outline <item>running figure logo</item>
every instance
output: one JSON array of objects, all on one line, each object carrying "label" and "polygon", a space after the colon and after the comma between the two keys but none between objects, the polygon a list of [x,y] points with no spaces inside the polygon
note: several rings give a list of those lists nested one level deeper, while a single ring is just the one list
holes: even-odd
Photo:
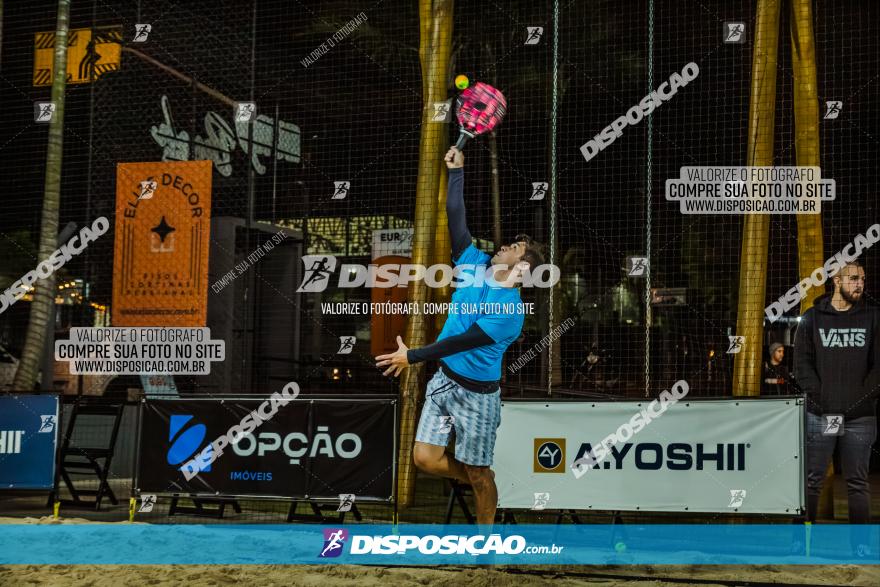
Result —
[{"label": "running figure logo", "polygon": [[345,199],[350,188],[350,181],[334,181],[335,190],[333,195],[331,199]]},{"label": "running figure logo", "polygon": [[350,354],[354,348],[355,340],[356,340],[355,336],[339,336],[340,343],[340,347],[336,354]]},{"label": "running figure logo", "polygon": [[348,531],[344,529],[332,529],[328,528],[323,530],[324,536],[324,545],[323,549],[319,555],[320,558],[327,558],[338,557],[342,553],[344,543],[348,537]]},{"label": "running figure logo", "polygon": [[443,434],[448,434],[452,431],[454,424],[454,420],[455,420],[453,416],[439,416],[440,422],[438,426],[438,433]]},{"label": "running figure logo", "polygon": [[842,415],[838,414],[825,414],[825,426],[822,433],[823,435],[836,436],[842,436],[844,433],[844,419]]},{"label": "running figure logo", "polygon": [[534,510],[544,510],[550,500],[550,496],[549,492],[534,492],[534,503],[531,509]]},{"label": "running figure logo", "polygon": [[729,354],[736,354],[740,352],[745,342],[745,336],[741,336],[729,335],[729,347],[726,352]]},{"label": "running figure logo", "polygon": [[534,45],[539,43],[543,33],[543,27],[527,27],[527,36],[526,40],[524,44],[529,45]]},{"label": "running figure logo", "polygon": [[737,508],[741,507],[746,496],[748,490],[730,490],[730,501],[728,505],[729,508]]},{"label": "running figure logo", "polygon": [[724,43],[743,43],[745,40],[745,23],[741,22],[724,22],[725,34]]},{"label": "running figure logo", "polygon": [[337,261],[335,257],[331,255],[308,255],[303,257],[303,261],[306,268],[302,283],[296,291],[311,293],[324,291],[329,283],[329,277],[335,270]]},{"label": "running figure logo", "polygon": [[151,24],[136,24],[134,29],[136,29],[134,37],[132,41],[135,42],[147,42],[148,36],[152,29]]},{"label": "running figure logo", "polygon": [[450,100],[445,102],[436,102],[433,104],[434,108],[434,111],[431,122],[449,122],[450,116]]},{"label": "running figure logo", "polygon": [[347,512],[351,511],[353,505],[355,500],[355,494],[339,494],[340,504],[336,512]]},{"label": "running figure logo", "polygon": [[42,123],[48,123],[52,121],[56,108],[56,104],[53,102],[36,102],[34,105],[35,122]]},{"label": "running figure logo", "polygon": [[238,102],[236,106],[234,114],[234,121],[246,123],[251,122],[256,111],[256,104],[252,102]]},{"label": "running figure logo", "polygon": [[53,415],[40,415],[41,422],[39,430],[38,428],[38,433],[50,433],[54,431],[56,423],[56,417],[53,413]]},{"label": "running figure logo", "polygon": [[154,195],[155,191],[157,188],[157,182],[151,178],[147,178],[149,179],[140,182],[140,195],[138,196],[138,200],[145,199],[151,199]]},{"label": "running figure logo", "polygon": [[138,510],[138,513],[148,513],[152,511],[156,503],[157,498],[156,495],[148,494],[143,494],[141,497],[141,504]]},{"label": "running figure logo", "polygon": [[842,101],[826,101],[826,111],[822,119],[828,120],[837,119],[842,110]]},{"label": "running figure logo", "polygon": [[533,190],[530,200],[543,200],[546,194],[548,187],[548,182],[532,182]]}]

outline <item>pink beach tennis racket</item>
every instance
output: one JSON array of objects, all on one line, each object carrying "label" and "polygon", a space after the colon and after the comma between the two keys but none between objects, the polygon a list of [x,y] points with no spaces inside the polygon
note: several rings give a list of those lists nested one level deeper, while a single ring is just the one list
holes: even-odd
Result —
[{"label": "pink beach tennis racket", "polygon": [[478,82],[473,86],[466,89],[456,98],[456,116],[460,126],[460,134],[455,146],[460,151],[468,140],[491,131],[500,123],[507,111],[507,103],[503,94],[497,89],[485,83]]}]

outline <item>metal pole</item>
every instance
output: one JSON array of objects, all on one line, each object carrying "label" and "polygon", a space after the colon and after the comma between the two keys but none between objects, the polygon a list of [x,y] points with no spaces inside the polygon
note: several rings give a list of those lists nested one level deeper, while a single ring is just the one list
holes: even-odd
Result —
[{"label": "metal pole", "polygon": [[[553,45],[551,119],[550,192],[549,244],[550,258],[550,265],[556,265],[556,232],[557,176],[557,158],[556,149],[558,102],[558,77],[559,55],[558,50],[559,30],[559,7],[558,0],[553,0]],[[552,390],[554,370],[554,355],[559,343],[555,341],[549,345],[548,354],[548,365],[547,396],[552,395]],[[558,285],[550,288],[549,292],[548,319],[548,330],[552,332],[554,321],[554,306],[556,302],[555,291]]]},{"label": "metal pole", "polygon": [[278,159],[277,154],[277,149],[278,145],[280,124],[279,104],[276,98],[273,138],[273,146],[272,150],[273,170],[272,197],[272,223],[275,224],[277,218],[276,211],[277,179],[277,163]]},{"label": "metal pole", "polygon": [[[648,260],[648,266],[645,272],[645,334],[644,397],[650,397],[651,371],[650,373],[652,312],[651,299],[651,263],[652,241],[652,155],[653,117],[651,113],[647,115],[646,194],[646,233],[645,237],[646,243],[645,253]],[[653,70],[654,24],[654,0],[649,0],[648,7],[648,19],[647,92],[652,92],[654,87]]]},{"label": "metal pole", "polygon": [[[255,347],[254,340],[254,327],[256,320],[255,314],[256,310],[255,301],[256,287],[250,287],[256,284],[258,269],[250,273],[250,278],[246,283],[244,323],[244,339],[246,347],[242,354],[242,383],[246,389],[250,388],[253,382],[254,356]],[[248,121],[248,141],[247,182],[247,205],[245,249],[249,254],[251,250],[251,231],[254,220],[254,171],[252,162],[254,157],[254,144],[253,137],[254,119]],[[257,0],[254,0],[252,15],[250,75],[250,88],[249,101],[254,102],[255,66],[256,25],[257,13]],[[253,293],[254,299],[250,299]]]}]

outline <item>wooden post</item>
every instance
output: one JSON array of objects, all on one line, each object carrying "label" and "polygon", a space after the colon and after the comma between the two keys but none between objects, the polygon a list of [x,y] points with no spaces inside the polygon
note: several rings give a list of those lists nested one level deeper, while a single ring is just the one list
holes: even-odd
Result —
[{"label": "wooden post", "polygon": [[[812,6],[810,0],[791,0],[791,30],[792,66],[794,77],[794,112],[796,165],[801,166],[820,166],[819,147],[819,100],[818,96],[814,39],[812,27]],[[798,214],[797,219],[798,266],[800,279],[806,278],[817,268],[824,265],[823,236],[821,214]],[[834,470],[832,461],[828,467],[817,514],[833,517],[833,478]],[[807,291],[806,297],[802,300],[800,310],[801,315],[811,307],[815,299],[824,293],[824,288],[814,287]]]},{"label": "wooden post", "polygon": [[[438,193],[442,173],[440,160],[448,147],[447,124],[431,122],[434,112],[434,102],[446,101],[447,72],[452,40],[452,0],[421,0],[420,7],[422,45],[421,50],[424,92],[412,254],[412,264],[430,265],[436,228]],[[417,421],[417,405],[422,393],[421,385],[423,365],[404,370],[401,383],[402,396],[398,464],[397,495],[399,509],[405,509],[413,503],[415,491],[415,468],[411,457]],[[426,345],[429,324],[424,314],[410,314],[407,324],[405,343],[411,347],[418,347]],[[424,281],[410,283],[408,300],[419,307],[429,299]]]},{"label": "wooden post", "polygon": [[[762,368],[763,326],[768,260],[769,216],[765,214],[750,214],[745,216],[743,223],[737,320],[736,335],[745,336],[745,344],[735,358],[732,394],[748,396],[759,395]],[[781,0],[758,0],[751,83],[746,164],[750,166],[773,166],[775,106],[780,12]]]}]

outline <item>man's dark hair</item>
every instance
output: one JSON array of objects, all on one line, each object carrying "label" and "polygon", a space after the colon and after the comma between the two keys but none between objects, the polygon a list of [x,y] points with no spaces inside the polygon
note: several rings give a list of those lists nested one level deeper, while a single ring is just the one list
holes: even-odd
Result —
[{"label": "man's dark hair", "polygon": [[532,271],[540,265],[544,264],[544,245],[536,241],[526,234],[519,234],[514,238],[514,242],[526,242],[526,249],[521,258],[522,261],[526,261],[529,265],[529,270]]}]

